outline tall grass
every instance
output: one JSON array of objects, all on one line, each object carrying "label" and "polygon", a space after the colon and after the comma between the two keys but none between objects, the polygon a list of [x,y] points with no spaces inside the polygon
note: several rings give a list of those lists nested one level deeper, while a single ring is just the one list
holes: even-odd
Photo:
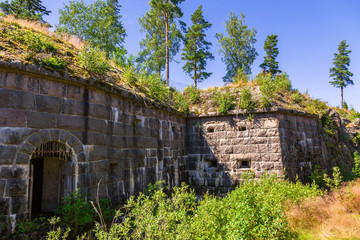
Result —
[{"label": "tall grass", "polygon": [[298,233],[300,239],[360,239],[360,182],[358,179],[357,181],[348,183],[338,190],[334,191],[328,195],[323,196],[313,199],[309,199],[297,205],[292,205],[290,209],[287,211],[287,215],[290,225],[294,232]]}]

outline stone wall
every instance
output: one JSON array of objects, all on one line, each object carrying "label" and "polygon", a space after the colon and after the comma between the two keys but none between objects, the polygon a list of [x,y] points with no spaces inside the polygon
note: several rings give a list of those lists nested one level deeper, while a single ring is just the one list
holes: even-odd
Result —
[{"label": "stone wall", "polygon": [[323,148],[317,123],[317,118],[312,115],[301,114],[278,109],[271,112],[259,112],[254,114],[252,119],[248,119],[248,115],[243,113],[237,115],[196,118],[189,119],[187,123],[187,141],[189,161],[189,171],[190,183],[195,186],[197,194],[201,194],[207,191],[218,194],[223,194],[237,184],[243,173],[252,170],[257,178],[266,172],[282,175],[285,168],[288,177],[293,178],[297,175],[304,177],[312,167],[312,163],[324,163]]},{"label": "stone wall", "polygon": [[185,141],[185,133],[186,121],[184,117],[161,106],[154,107],[152,102],[123,90],[106,84],[64,77],[48,72],[38,71],[26,66],[1,65],[0,72],[0,223],[6,220],[14,223],[15,219],[27,217],[29,209],[30,160],[35,150],[43,143],[54,141],[63,142],[69,150],[74,168],[75,188],[89,199],[94,199],[100,182],[99,193],[100,197],[108,197],[114,205],[132,195],[144,190],[147,185],[161,179],[170,187],[187,180],[186,171],[187,159]]}]

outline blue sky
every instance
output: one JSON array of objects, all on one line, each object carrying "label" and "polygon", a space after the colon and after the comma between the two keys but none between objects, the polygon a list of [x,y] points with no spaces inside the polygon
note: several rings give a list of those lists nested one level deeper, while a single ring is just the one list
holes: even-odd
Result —
[{"label": "blue sky", "polygon": [[[349,69],[354,74],[353,79],[355,85],[345,88],[344,97],[348,104],[360,111],[360,0],[355,0],[224,0],[187,0],[180,5],[184,13],[184,20],[189,26],[191,15],[202,3],[205,19],[214,25],[207,33],[207,40],[213,43],[211,50],[215,57],[214,61],[208,62],[207,70],[214,74],[198,86],[202,88],[223,85],[222,78],[225,74],[225,66],[218,53],[219,48],[214,34],[224,31],[224,22],[231,10],[236,14],[244,13],[246,18],[246,25],[257,30],[255,46],[259,55],[252,66],[253,76],[261,71],[259,67],[264,57],[263,45],[267,35],[278,34],[278,43],[279,53],[278,58],[280,69],[287,72],[292,80],[293,86],[303,92],[308,91],[312,97],[319,98],[328,102],[334,106],[340,105],[340,89],[335,88],[329,84],[329,70],[332,66],[334,55],[341,40],[346,40],[352,53],[350,55],[351,61]],[[149,9],[148,0],[120,0],[122,18],[127,34],[125,41],[125,46],[129,53],[136,54],[139,50],[139,43],[144,36],[140,31],[138,20]],[[172,62],[170,66],[170,80],[174,86],[181,89],[188,85],[192,84],[191,78],[182,72],[181,52],[174,58],[181,63]],[[58,19],[58,9],[63,7],[63,4],[68,4],[69,0],[43,0],[43,5],[53,12],[44,19],[56,26]],[[94,0],[83,0],[87,3],[92,3]]]}]

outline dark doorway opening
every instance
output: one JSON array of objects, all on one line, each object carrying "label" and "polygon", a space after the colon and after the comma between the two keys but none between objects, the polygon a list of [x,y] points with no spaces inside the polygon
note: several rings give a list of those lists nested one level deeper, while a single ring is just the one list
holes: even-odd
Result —
[{"label": "dark doorway opening", "polygon": [[75,166],[70,157],[71,156],[70,151],[63,143],[54,141],[50,142],[44,143],[38,147],[32,155],[30,162],[29,191],[29,218],[33,218],[45,214],[54,212],[60,205],[64,197],[75,190],[74,188],[75,170]]}]

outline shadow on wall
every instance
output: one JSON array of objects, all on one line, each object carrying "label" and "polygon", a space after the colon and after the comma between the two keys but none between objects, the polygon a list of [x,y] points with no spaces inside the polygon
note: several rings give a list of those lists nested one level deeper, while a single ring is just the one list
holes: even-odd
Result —
[{"label": "shadow on wall", "polygon": [[316,118],[276,112],[274,113],[258,113],[250,120],[246,115],[196,118],[187,120],[187,138],[189,161],[189,168],[190,184],[194,186],[198,195],[207,192],[222,195],[236,186],[241,179],[241,175],[251,170],[257,178],[265,173],[274,174],[281,176],[285,174],[288,178],[293,179],[297,176],[301,179],[306,181],[315,164],[324,164],[325,154],[317,124]]}]

